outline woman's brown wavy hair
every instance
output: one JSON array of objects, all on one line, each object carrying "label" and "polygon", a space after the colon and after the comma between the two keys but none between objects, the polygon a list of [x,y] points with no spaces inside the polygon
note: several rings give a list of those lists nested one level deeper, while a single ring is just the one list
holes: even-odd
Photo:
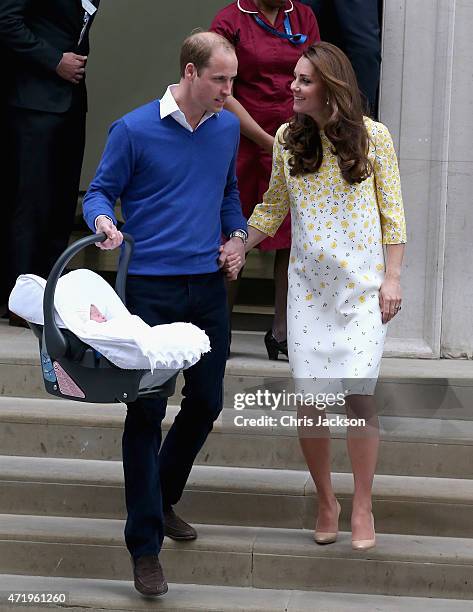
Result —
[{"label": "woman's brown wavy hair", "polygon": [[[325,85],[330,116],[324,127],[325,134],[333,146],[343,178],[350,184],[360,183],[372,174],[372,166],[368,158],[369,138],[363,119],[363,104],[354,71],[348,58],[337,46],[324,42],[318,42],[307,49],[303,54],[312,64],[316,73]],[[292,155],[289,162],[291,168],[290,175],[295,176],[302,174],[317,172],[322,164],[323,152],[318,123],[308,115],[296,114],[290,121],[283,135],[283,145]]]}]

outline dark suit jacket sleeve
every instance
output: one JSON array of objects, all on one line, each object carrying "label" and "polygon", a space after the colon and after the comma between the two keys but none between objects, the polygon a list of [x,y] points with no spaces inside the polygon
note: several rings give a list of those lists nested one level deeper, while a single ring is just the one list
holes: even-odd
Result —
[{"label": "dark suit jacket sleeve", "polygon": [[308,36],[308,43],[312,44],[321,40],[318,23],[315,14],[309,13],[309,18],[308,23],[309,27]]},{"label": "dark suit jacket sleeve", "polygon": [[360,88],[366,95],[373,109],[375,105],[380,74],[381,52],[378,0],[333,0],[341,34],[344,48],[352,63],[358,78]]},{"label": "dark suit jacket sleeve", "polygon": [[29,62],[33,62],[48,70],[54,71],[62,58],[63,53],[59,50],[44,40],[36,36],[28,27],[25,22],[25,14],[28,8],[36,0],[1,0],[0,5],[0,42],[18,56]]}]

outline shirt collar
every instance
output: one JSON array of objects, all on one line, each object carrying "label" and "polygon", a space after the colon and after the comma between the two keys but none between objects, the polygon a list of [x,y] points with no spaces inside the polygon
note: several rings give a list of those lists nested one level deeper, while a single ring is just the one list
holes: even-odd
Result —
[{"label": "shirt collar", "polygon": [[[160,101],[160,118],[163,119],[170,115],[174,119],[181,125],[190,131],[194,131],[188,122],[184,114],[179,107],[174,97],[173,92],[177,85],[178,84],[171,84],[167,89]],[[213,116],[218,116],[218,113],[206,112],[203,116],[197,127],[198,127],[208,119]]]},{"label": "shirt collar", "polygon": [[160,116],[162,120],[169,115],[171,115],[177,111],[183,112],[179,108],[171,91],[178,85],[176,84],[168,86],[165,93],[162,98],[160,102]]},{"label": "shirt collar", "polygon": [[[256,14],[260,12],[257,7],[252,0],[237,0],[237,6],[239,10],[245,13]],[[285,13],[289,13],[289,12],[293,11],[294,7],[292,0],[286,0],[286,5],[284,9],[283,9]]]}]

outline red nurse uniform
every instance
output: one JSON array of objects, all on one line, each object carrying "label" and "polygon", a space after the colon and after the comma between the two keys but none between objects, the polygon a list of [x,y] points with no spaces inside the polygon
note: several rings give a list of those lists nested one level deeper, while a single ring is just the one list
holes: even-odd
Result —
[{"label": "red nurse uniform", "polygon": [[[234,87],[234,96],[265,131],[274,136],[280,125],[288,121],[293,113],[293,97],[290,89],[295,65],[305,49],[320,39],[318,26],[312,10],[296,1],[286,0],[286,5],[280,11],[273,26],[251,0],[238,0],[220,11],[213,20],[210,29],[224,36],[235,46],[238,63],[238,75]],[[238,154],[237,169],[242,206],[245,217],[249,218],[256,204],[262,201],[262,196],[267,190],[271,172],[271,156],[250,140],[242,135]],[[263,250],[270,250],[290,248],[290,215],[288,215],[275,236],[264,240],[260,246]],[[284,19],[288,15],[293,34],[304,34],[308,37],[305,43],[295,44],[267,31],[255,21],[254,15],[258,15],[265,23],[284,33]]]}]

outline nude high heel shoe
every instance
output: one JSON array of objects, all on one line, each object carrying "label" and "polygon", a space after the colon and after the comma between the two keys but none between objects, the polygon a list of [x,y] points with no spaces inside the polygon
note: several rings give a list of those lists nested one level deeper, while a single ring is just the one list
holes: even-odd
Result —
[{"label": "nude high heel shoe", "polygon": [[[322,532],[318,530],[316,524],[314,535],[314,541],[318,544],[323,545],[333,543],[336,541],[338,533],[338,528],[336,532]],[[337,499],[337,506],[338,510],[337,519],[337,525],[341,511],[341,507]]]},{"label": "nude high heel shoe", "polygon": [[376,537],[373,514],[371,514],[372,525],[373,533],[373,538],[369,539],[357,540],[352,540],[352,549],[359,551],[364,551],[372,548],[376,546]]}]

